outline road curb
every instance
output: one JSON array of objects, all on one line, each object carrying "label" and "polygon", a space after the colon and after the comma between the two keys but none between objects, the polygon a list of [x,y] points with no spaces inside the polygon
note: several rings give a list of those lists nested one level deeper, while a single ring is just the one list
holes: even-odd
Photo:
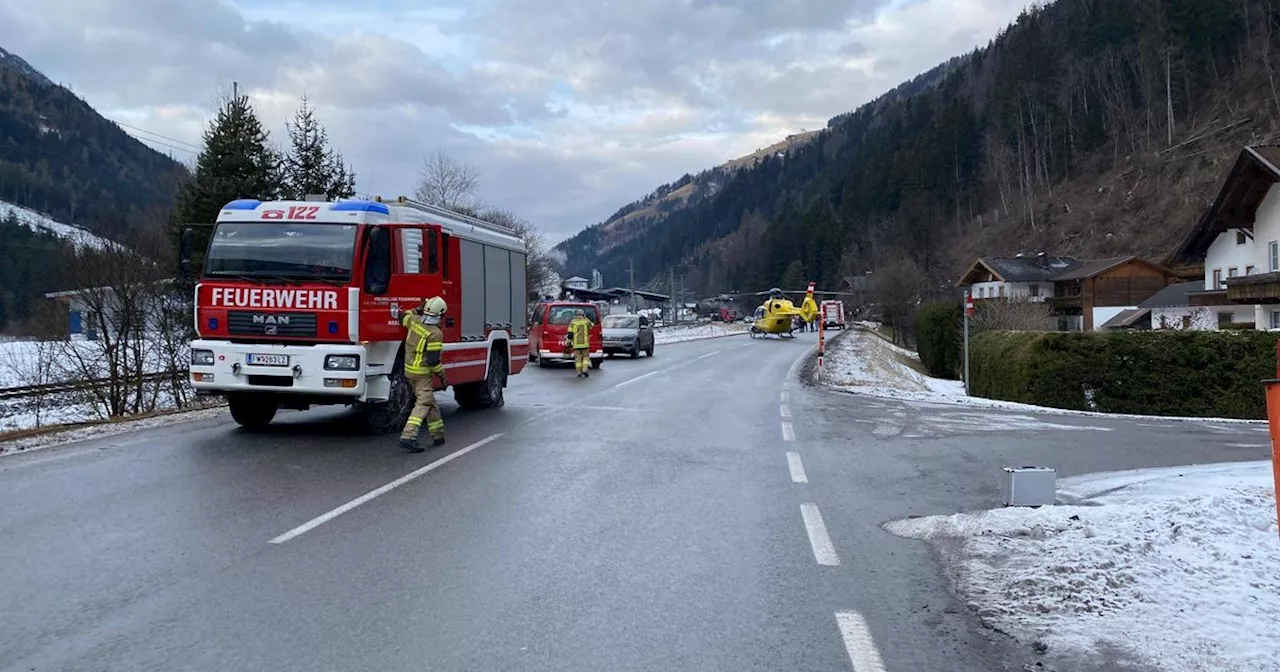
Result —
[{"label": "road curb", "polygon": [[120,418],[48,425],[37,428],[0,433],[0,457],[25,453],[33,450],[78,442],[97,437],[87,437],[83,439],[73,439],[60,443],[55,442],[26,448],[10,449],[8,445],[26,439],[49,436],[97,427],[119,427],[120,431],[112,432],[111,435],[127,433],[135,430],[128,425],[149,420],[212,410],[226,407],[226,402],[204,406],[153,412]]}]

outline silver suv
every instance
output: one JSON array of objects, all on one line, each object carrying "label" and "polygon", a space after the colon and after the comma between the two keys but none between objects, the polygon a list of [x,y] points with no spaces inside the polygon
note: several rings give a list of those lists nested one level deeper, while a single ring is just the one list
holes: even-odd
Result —
[{"label": "silver suv", "polygon": [[654,333],[646,316],[631,314],[615,314],[604,317],[601,324],[604,350],[606,355],[628,353],[632,357],[638,357],[641,350],[651,357],[654,351]]}]

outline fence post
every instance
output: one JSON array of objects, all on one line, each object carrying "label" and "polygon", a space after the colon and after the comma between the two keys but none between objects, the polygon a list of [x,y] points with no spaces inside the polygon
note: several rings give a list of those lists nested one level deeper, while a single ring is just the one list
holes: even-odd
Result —
[{"label": "fence post", "polygon": [[970,350],[969,346],[970,318],[974,311],[974,306],[971,291],[966,289],[964,295],[964,316],[963,320],[964,342],[964,387],[966,396],[971,396],[970,385]]},{"label": "fence post", "polygon": [[818,357],[817,362],[818,368],[823,368],[824,347],[825,337],[824,339],[825,329],[824,325],[825,321],[825,316],[820,316],[818,320],[818,333],[819,337],[818,346]]}]

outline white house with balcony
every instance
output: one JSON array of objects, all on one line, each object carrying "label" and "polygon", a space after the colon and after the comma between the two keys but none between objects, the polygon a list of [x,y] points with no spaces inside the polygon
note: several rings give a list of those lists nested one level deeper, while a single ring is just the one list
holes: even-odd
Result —
[{"label": "white house with balcony", "polygon": [[1280,179],[1280,146],[1255,146],[1244,148],[1236,159],[1213,202],[1170,260],[1183,263],[1203,262],[1204,288],[1188,294],[1189,309],[1207,309],[1216,317],[1212,321],[1217,327],[1230,323],[1251,323],[1258,330],[1280,330],[1280,189],[1275,188]]},{"label": "white house with balcony", "polygon": [[1019,255],[1004,258],[984,257],[977,259],[957,282],[957,286],[968,286],[974,299],[1018,298],[1035,301],[1046,301],[1054,296],[1054,277],[1080,263],[1077,259],[1069,257],[1048,257],[1042,252],[1034,256]]}]

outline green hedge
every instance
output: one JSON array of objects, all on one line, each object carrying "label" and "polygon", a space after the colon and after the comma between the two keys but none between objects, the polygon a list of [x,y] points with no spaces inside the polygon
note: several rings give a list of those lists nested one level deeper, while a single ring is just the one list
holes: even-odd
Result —
[{"label": "green hedge", "polygon": [[955,379],[960,378],[963,364],[962,331],[963,312],[961,304],[957,301],[935,301],[923,305],[917,313],[915,319],[915,327],[918,353],[922,362],[929,374],[935,377]]},{"label": "green hedge", "polygon": [[1266,418],[1263,380],[1275,378],[1277,333],[1232,331],[1063,332],[1015,332],[995,331],[978,334],[971,342],[971,393],[977,396],[1073,410],[1194,417],[1224,417],[1259,419]]}]

